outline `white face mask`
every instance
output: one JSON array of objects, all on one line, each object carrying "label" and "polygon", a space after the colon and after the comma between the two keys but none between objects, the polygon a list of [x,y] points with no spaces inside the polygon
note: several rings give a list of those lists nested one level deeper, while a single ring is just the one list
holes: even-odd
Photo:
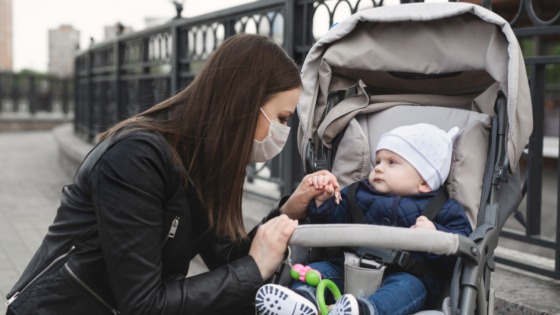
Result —
[{"label": "white face mask", "polygon": [[268,134],[263,141],[259,141],[254,139],[253,143],[252,152],[250,160],[252,162],[264,162],[270,160],[280,153],[287,141],[290,131],[290,127],[281,124],[275,121],[272,121],[269,119],[261,108],[260,109],[264,116],[270,123]]}]

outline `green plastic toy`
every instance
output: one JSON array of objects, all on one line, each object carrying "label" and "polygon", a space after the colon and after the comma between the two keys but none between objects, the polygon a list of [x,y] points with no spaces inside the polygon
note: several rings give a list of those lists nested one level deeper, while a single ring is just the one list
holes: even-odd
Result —
[{"label": "green plastic toy", "polygon": [[308,266],[304,266],[300,264],[297,264],[291,267],[290,274],[295,279],[313,286],[317,286],[316,297],[317,301],[321,315],[328,315],[328,307],[325,301],[325,289],[329,289],[333,295],[336,301],[341,297],[341,293],[335,283],[328,279],[322,279],[321,275],[319,271],[315,270]]}]

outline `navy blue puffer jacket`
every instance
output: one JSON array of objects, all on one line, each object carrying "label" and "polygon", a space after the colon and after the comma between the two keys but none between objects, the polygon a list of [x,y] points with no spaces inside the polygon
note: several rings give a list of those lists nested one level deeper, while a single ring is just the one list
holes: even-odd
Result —
[{"label": "navy blue puffer jacket", "polygon": [[[359,182],[356,194],[356,202],[369,224],[403,227],[408,228],[415,224],[416,220],[436,194],[438,191],[407,196],[399,196],[377,192],[366,179]],[[470,223],[461,204],[454,199],[448,199],[433,221],[436,230],[468,236],[472,231]],[[348,186],[341,191],[342,199],[339,205],[335,204],[333,197],[317,208],[313,200],[309,206],[308,215],[312,223],[322,224],[329,223],[352,223],[349,211],[348,192]],[[434,279],[433,277],[419,276],[427,288],[429,296],[433,297],[438,295],[441,288],[441,280],[449,276],[456,260],[455,256],[442,256],[420,252],[411,252],[412,257],[416,260],[426,264],[438,271],[439,279]]]},{"label": "navy blue puffer jacket", "polygon": [[[399,196],[377,192],[366,180],[362,180],[360,183],[356,192],[356,201],[359,207],[363,212],[365,217],[369,224],[404,227],[410,227],[415,224],[417,218],[421,215],[423,210],[433,198],[437,192],[424,193],[408,196]],[[467,236],[473,231],[461,204],[454,199],[448,199],[433,221],[434,224],[439,231],[454,233]],[[334,204],[334,197],[328,200],[317,209],[314,202],[311,203],[308,212],[310,220],[314,223],[350,223],[350,216],[348,212],[348,186],[341,191],[342,199],[339,205]]]}]

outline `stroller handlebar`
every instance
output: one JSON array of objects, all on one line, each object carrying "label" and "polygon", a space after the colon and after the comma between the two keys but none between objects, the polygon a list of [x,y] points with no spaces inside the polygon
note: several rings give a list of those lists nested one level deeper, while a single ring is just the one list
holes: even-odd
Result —
[{"label": "stroller handlebar", "polygon": [[289,240],[288,245],[308,247],[371,247],[386,248],[409,251],[414,251],[427,252],[440,255],[453,255],[458,254],[461,241],[470,240],[465,237],[460,238],[459,235],[445,232],[431,230],[361,224],[312,224],[298,226]]}]

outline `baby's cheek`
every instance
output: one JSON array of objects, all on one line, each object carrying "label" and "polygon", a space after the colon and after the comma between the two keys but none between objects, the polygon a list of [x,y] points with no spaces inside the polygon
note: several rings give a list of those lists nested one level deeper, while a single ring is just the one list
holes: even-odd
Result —
[{"label": "baby's cheek", "polygon": [[374,171],[371,171],[368,177],[368,181],[371,186],[373,186],[374,181],[375,173]]}]

